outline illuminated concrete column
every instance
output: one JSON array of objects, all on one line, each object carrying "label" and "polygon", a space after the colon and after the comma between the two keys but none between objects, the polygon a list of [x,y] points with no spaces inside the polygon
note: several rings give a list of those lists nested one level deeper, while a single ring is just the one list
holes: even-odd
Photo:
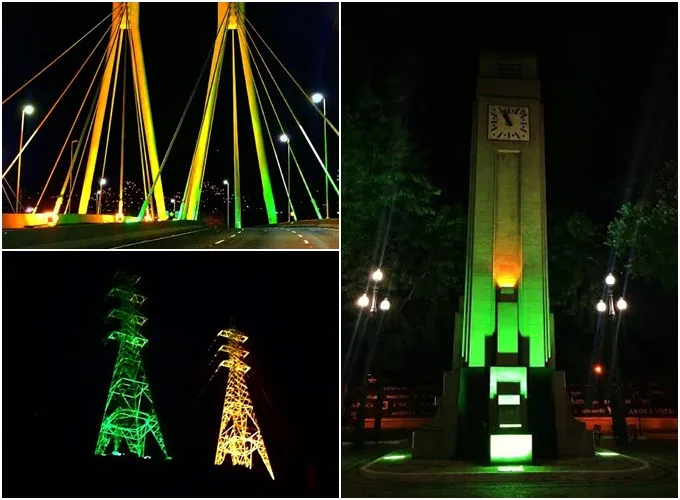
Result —
[{"label": "illuminated concrete column", "polygon": [[[91,138],[78,211],[79,214],[86,214],[89,202],[101,140],[103,125],[107,110],[112,79],[114,75],[114,65],[118,56],[116,47],[120,47],[120,38],[128,34],[130,38],[130,46],[135,94],[139,96],[142,119],[143,130],[152,178],[156,180],[159,170],[159,163],[152,116],[139,27],[139,2],[122,3],[113,2],[113,25],[107,51],[107,59],[102,79],[101,89],[97,99]],[[165,208],[162,183],[159,177],[155,183],[153,195],[159,220],[167,219]],[[58,202],[57,212],[61,203]]]},{"label": "illuminated concrete column", "polygon": [[246,36],[242,28],[237,29],[242,59],[246,87],[254,136],[263,191],[264,200],[269,224],[277,224],[277,215],[268,166],[259,114],[256,91],[253,76],[250,65],[250,56],[247,49],[247,43]]},{"label": "illuminated concrete column", "polygon": [[[206,164],[219,85],[228,29],[234,15],[232,4],[228,2],[218,2],[217,37],[214,47],[208,83],[208,89],[203,117],[186,187],[180,211],[180,218],[186,220],[197,220],[200,210],[200,199],[203,180]],[[229,14],[229,20],[224,19]]]},{"label": "illuminated concrete column", "polygon": [[[228,31],[234,31],[234,37],[238,37],[251,118],[268,222],[273,225],[278,221],[260,121],[257,97],[253,75],[251,70],[247,39],[242,26],[242,14],[245,9],[244,2],[218,2],[218,33],[213,53],[208,90],[203,119],[185,191],[184,200],[179,214],[182,219],[194,220],[198,217],[202,185],[205,169],[218,90]],[[234,99],[233,127],[234,133],[234,180],[233,184],[234,200],[234,220],[236,229],[241,227],[240,166],[238,156],[238,127],[235,85],[235,71],[233,71],[234,85],[233,95]],[[231,61],[234,70],[235,61]]]},{"label": "illuminated concrete column", "polygon": [[84,174],[84,178],[78,210],[78,214],[86,214],[88,208],[102,133],[103,124],[106,113],[116,55],[116,50],[118,37],[123,36],[122,32],[125,28],[125,17],[126,9],[120,7],[120,3],[113,2],[112,27],[106,53],[107,57],[95,111],[91,140],[89,146],[88,156]]},{"label": "illuminated concrete column", "polygon": [[127,27],[130,38],[130,47],[132,58],[133,81],[139,97],[142,116],[142,122],[146,143],[151,174],[151,183],[154,183],[153,194],[158,220],[167,220],[162,183],[161,179],[158,175],[159,171],[159,162],[150,102],[139,24],[139,2],[127,3]]},{"label": "illuminated concrete column", "polygon": [[535,56],[524,54],[497,55],[487,54],[481,57],[473,124],[468,221],[468,241],[464,297],[454,333],[454,356],[452,370],[445,375],[444,393],[434,422],[413,435],[413,457],[447,458],[457,454],[462,458],[498,463],[528,463],[535,457],[576,456],[593,455],[592,441],[584,427],[575,424],[568,413],[563,374],[554,371],[554,333],[548,298],[545,164],[543,149],[543,115]]}]

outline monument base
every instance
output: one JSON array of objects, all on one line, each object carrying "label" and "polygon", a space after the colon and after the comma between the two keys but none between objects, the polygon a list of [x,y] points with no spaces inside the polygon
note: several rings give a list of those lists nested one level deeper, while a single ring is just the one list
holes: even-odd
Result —
[{"label": "monument base", "polygon": [[[489,368],[463,368],[458,375],[455,371],[445,372],[443,394],[435,418],[412,435],[411,451],[413,458],[444,459],[457,459],[490,464],[489,402],[488,396]],[[567,395],[564,372],[556,371],[551,368],[534,368],[528,370],[529,399],[528,424],[532,440],[532,460],[594,456],[595,449],[591,431],[587,431],[583,423],[575,421],[571,415],[569,399]]]},{"label": "monument base", "polygon": [[456,398],[457,388],[457,377],[452,370],[444,373],[443,392],[435,418],[420,429],[415,430],[412,435],[411,452],[413,458],[454,459],[456,452],[458,409]]}]

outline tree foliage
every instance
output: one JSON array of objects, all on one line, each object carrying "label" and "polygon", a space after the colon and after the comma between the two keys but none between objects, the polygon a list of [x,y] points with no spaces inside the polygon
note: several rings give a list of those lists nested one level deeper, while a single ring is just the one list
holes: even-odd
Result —
[{"label": "tree foliage", "polygon": [[[462,289],[464,270],[464,215],[460,208],[443,206],[439,201],[440,192],[428,180],[422,158],[409,139],[402,117],[403,100],[396,85],[390,85],[381,97],[368,87],[343,110],[342,176],[350,180],[342,185],[342,273],[344,310],[347,320],[342,322],[349,329],[356,315],[355,300],[365,289],[369,272],[381,262],[386,274],[384,293],[388,294],[392,305],[382,336],[390,339],[379,351],[380,357],[397,365],[404,360],[404,347],[425,343],[437,345],[436,335],[441,324],[438,312],[445,308],[449,317],[451,304],[457,300],[456,293]],[[452,318],[446,318],[451,331]]]},{"label": "tree foliage", "polygon": [[657,173],[651,185],[647,196],[636,202],[624,204],[619,211],[617,217],[608,227],[608,243],[616,252],[617,256],[627,263],[633,276],[639,276],[650,282],[658,282],[667,292],[677,292],[677,254],[678,220],[677,216],[678,202],[678,161],[669,161]]},{"label": "tree foliage", "polygon": [[565,218],[548,215],[548,247],[550,303],[552,309],[580,323],[588,321],[592,316],[594,300],[599,296],[601,283],[606,266],[608,250],[605,244],[606,230],[603,226],[597,224],[584,214],[577,212]]}]

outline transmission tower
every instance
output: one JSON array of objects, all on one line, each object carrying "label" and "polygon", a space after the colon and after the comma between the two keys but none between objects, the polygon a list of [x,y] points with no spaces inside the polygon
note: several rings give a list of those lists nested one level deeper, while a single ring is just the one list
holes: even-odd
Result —
[{"label": "transmission tower", "polygon": [[215,460],[215,465],[222,465],[227,455],[231,455],[232,464],[252,468],[253,455],[258,452],[272,479],[274,476],[260,429],[255,416],[253,404],[248,391],[245,375],[250,368],[243,360],[249,353],[242,347],[248,338],[235,329],[221,330],[217,335],[226,339],[226,343],[220,347],[218,352],[226,352],[229,358],[221,362],[218,368],[228,368],[229,372]]},{"label": "transmission tower", "polygon": [[118,272],[114,278],[115,284],[108,296],[120,299],[120,306],[110,311],[108,317],[120,320],[120,329],[114,331],[108,336],[108,340],[118,340],[119,349],[96,448],[95,455],[105,455],[111,441],[113,440],[113,455],[120,455],[119,447],[124,440],[130,452],[139,457],[149,458],[145,455],[146,434],[152,433],[165,457],[169,459],[161,433],[159,424],[142,364],[141,351],[148,341],[139,331],[148,319],[138,311],[147,298],[135,292],[135,287],[140,278]]}]

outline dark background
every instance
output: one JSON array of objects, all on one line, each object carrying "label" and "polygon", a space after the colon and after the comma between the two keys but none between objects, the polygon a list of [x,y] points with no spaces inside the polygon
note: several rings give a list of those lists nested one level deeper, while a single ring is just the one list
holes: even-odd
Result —
[{"label": "dark background", "polygon": [[621,204],[629,200],[635,186],[643,185],[664,161],[677,157],[677,4],[647,3],[503,3],[407,3],[390,5],[367,3],[343,5],[343,29],[353,35],[343,37],[343,74],[361,74],[361,78],[343,79],[343,99],[349,103],[364,82],[379,86],[389,77],[397,78],[407,101],[403,111],[409,131],[425,154],[433,184],[443,189],[443,202],[467,204],[471,135],[471,121],[480,52],[519,49],[536,51],[545,113],[545,143],[548,211],[569,213],[577,209],[598,220],[609,221]]},{"label": "dark background", "polygon": [[[218,24],[216,3],[141,3],[140,29],[159,158],[161,163],[206,60],[211,55]],[[338,128],[339,34],[338,3],[247,3],[245,16],[305,91],[325,94],[329,120]],[[112,3],[30,3],[3,4],[3,59],[2,94],[5,99],[110,13]],[[21,110],[26,103],[34,104],[36,112],[26,119],[24,140],[28,139],[110,25],[110,18],[65,56],[3,106],[3,165],[8,166],[18,152]],[[46,181],[105,50],[108,35],[23,155],[22,182],[26,195],[34,199]],[[230,34],[223,65],[204,182],[221,188],[225,177],[233,184],[233,154],[231,64],[231,38]],[[250,224],[267,222],[239,51],[236,44],[240,156],[244,222]],[[208,84],[209,62],[163,172],[165,198],[182,197],[198,135]],[[259,56],[250,57],[257,62],[302,169],[319,206],[324,203],[323,171],[267,73]],[[248,24],[254,42],[322,159],[323,155],[323,127],[321,119]],[[128,56],[126,111],[125,178],[142,186],[130,60]],[[120,153],[122,85],[121,67],[105,176],[117,194]],[[261,123],[278,211],[285,214],[285,191],[263,119]],[[279,129],[253,63],[251,67],[284,173],[286,168],[286,147],[278,141]],[[291,168],[291,190],[296,211],[305,218],[315,215],[294,164]],[[67,171],[71,145],[67,144],[47,193],[56,196]],[[329,128],[328,133],[329,172],[336,178],[338,170],[338,138]],[[78,138],[94,94],[92,90],[71,138]],[[108,119],[104,123],[96,180],[100,176]],[[329,194],[333,214],[337,206],[337,195]],[[14,188],[16,176],[15,170],[7,176]]]},{"label": "dark background", "polygon": [[[6,252],[3,256],[3,332],[3,401],[8,409],[3,416],[4,495],[15,496],[105,495],[122,496],[179,496],[338,495],[338,443],[336,384],[338,375],[337,253],[316,253],[309,256],[293,253],[213,253],[168,252],[104,253],[52,252],[48,254]],[[117,301],[105,299],[118,269],[142,276],[138,288],[148,298],[141,312],[149,318],[141,331],[149,340],[142,355],[170,461],[134,460],[129,470],[119,464],[128,457],[93,458],[94,451],[117,352],[117,342],[101,342],[118,323],[104,318]],[[225,465],[219,469],[213,465],[227,376],[223,368],[205,388],[218,363],[209,364],[218,345],[208,352],[219,330],[229,328],[232,316],[238,329],[248,336],[246,361],[252,366],[247,379],[276,479],[273,483],[257,456],[253,472]],[[152,438],[147,437],[147,454],[163,457]]]}]

